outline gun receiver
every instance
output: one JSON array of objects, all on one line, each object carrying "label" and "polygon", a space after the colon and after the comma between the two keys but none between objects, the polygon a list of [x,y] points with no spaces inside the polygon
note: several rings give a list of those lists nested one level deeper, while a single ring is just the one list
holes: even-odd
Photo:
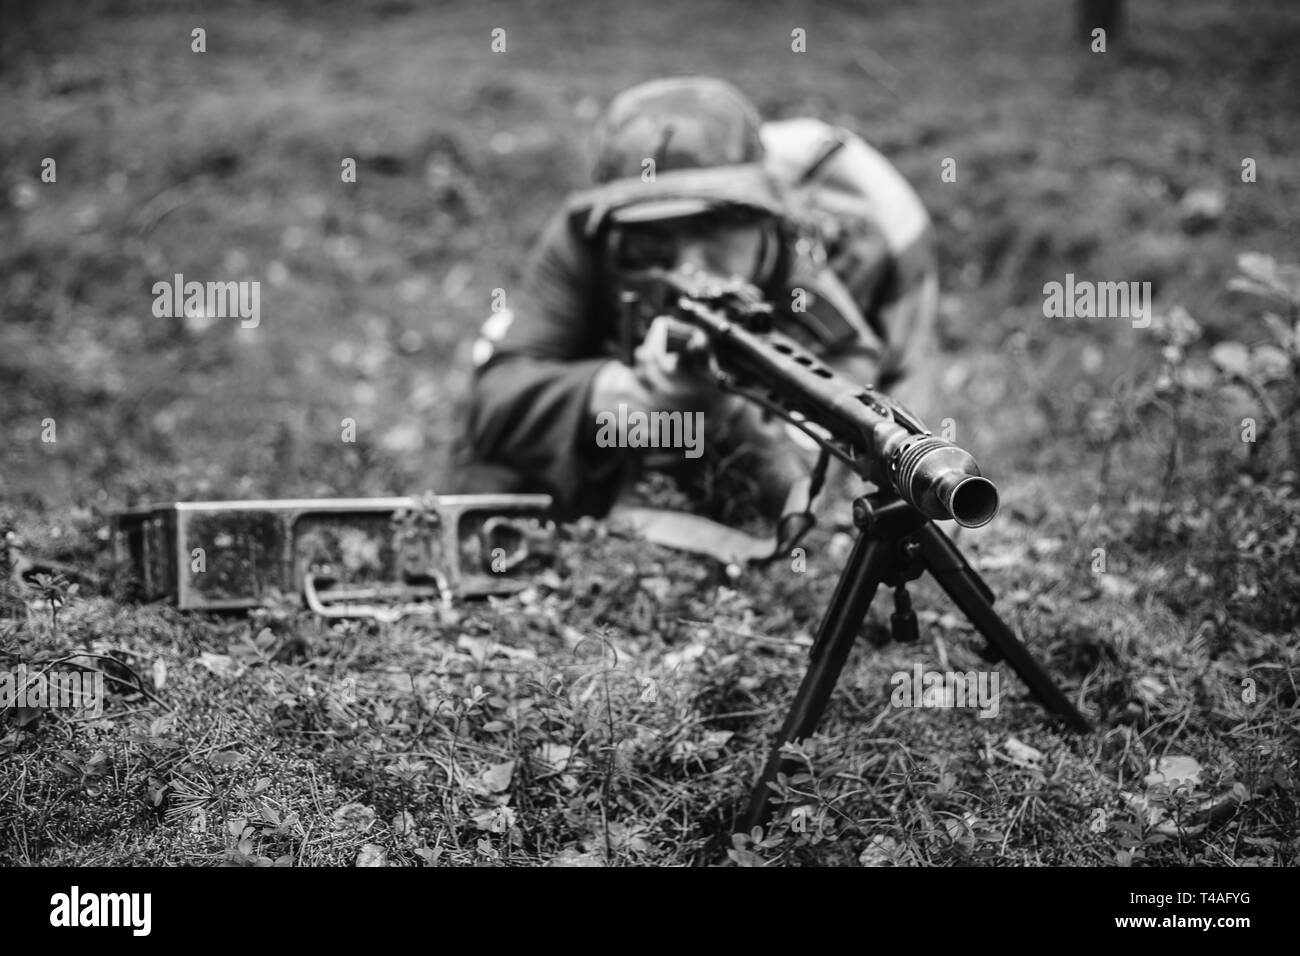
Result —
[{"label": "gun receiver", "polygon": [[998,493],[970,454],[953,443],[933,435],[915,414],[872,386],[857,384],[832,370],[821,359],[772,327],[772,309],[754,286],[695,273],[663,273],[656,278],[671,290],[666,308],[675,317],[702,331],[708,340],[712,372],[724,388],[746,396],[790,421],[868,480],[891,489],[929,519],[954,520],[963,527],[979,527],[991,521],[998,511]]}]

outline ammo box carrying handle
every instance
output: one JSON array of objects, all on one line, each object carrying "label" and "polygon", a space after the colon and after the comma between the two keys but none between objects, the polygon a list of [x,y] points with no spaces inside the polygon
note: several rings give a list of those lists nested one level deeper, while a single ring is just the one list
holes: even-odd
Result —
[{"label": "ammo box carrying handle", "polygon": [[[361,588],[318,589],[318,584],[332,579],[312,572],[304,573],[302,591],[309,607],[316,614],[326,618],[366,618],[385,623],[394,623],[409,615],[433,616],[440,610],[450,609],[452,593],[444,574],[435,570],[430,573],[437,586],[383,585]],[[427,600],[402,604],[358,603],[352,602],[381,601],[397,598],[436,598],[437,604]],[[322,600],[322,592],[328,602]]]},{"label": "ammo box carrying handle", "polygon": [[[512,517],[494,516],[484,522],[479,532],[484,551],[495,566],[492,570],[499,572],[505,572],[513,570],[532,555],[528,533],[525,529],[521,529]],[[493,544],[504,542],[497,532],[506,532],[506,542],[509,535],[515,536],[514,547],[510,554],[499,557],[493,556]]]}]

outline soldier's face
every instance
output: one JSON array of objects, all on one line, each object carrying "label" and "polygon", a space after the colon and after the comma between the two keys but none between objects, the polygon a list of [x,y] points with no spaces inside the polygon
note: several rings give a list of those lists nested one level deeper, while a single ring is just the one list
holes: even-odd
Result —
[{"label": "soldier's face", "polygon": [[701,270],[723,277],[755,281],[764,257],[767,228],[761,219],[707,214],[699,216],[624,226],[615,238],[615,265],[619,270],[632,273],[652,268]]},{"label": "soldier's face", "polygon": [[761,260],[763,233],[761,226],[756,223],[721,225],[707,231],[683,230],[680,234],[674,267],[678,269],[693,269],[707,272],[727,278],[754,279]]}]

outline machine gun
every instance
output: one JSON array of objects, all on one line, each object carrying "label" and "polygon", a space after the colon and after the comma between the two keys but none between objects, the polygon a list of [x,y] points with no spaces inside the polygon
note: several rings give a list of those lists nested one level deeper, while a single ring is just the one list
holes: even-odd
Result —
[{"label": "machine gun", "polygon": [[814,733],[880,584],[895,588],[892,637],[914,642],[920,634],[905,585],[928,571],[986,641],[982,654],[991,664],[1005,659],[1041,705],[1077,732],[1089,732],[1089,723],[993,608],[994,594],[935,521],[952,519],[965,528],[986,525],[997,513],[998,493],[968,452],[928,431],[918,417],[877,389],[845,379],[797,341],[774,328],[772,307],[752,285],[698,273],[658,272],[623,296],[623,342],[630,345],[649,316],[667,315],[680,322],[669,346],[692,356],[721,387],[758,403],[810,435],[822,449],[821,472],[829,454],[880,489],[854,499],[852,513],[859,534],[815,636],[808,669],[750,798],[744,829],[764,824],[771,813],[771,797],[778,775],[796,773],[797,764],[782,752],[786,744]]},{"label": "machine gun", "polygon": [[[693,343],[721,388],[742,395],[795,425],[815,440],[820,447],[881,488],[889,488],[931,520],[955,520],[960,526],[976,528],[990,522],[998,510],[997,488],[983,476],[973,457],[955,444],[933,435],[915,414],[876,388],[851,382],[830,369],[820,358],[773,328],[773,309],[754,286],[735,280],[721,280],[706,274],[657,272],[642,290],[625,298],[625,328],[642,329],[649,311],[666,313],[685,323],[670,339],[670,346],[681,352],[690,351]],[[641,304],[641,296],[656,284],[648,311]],[[691,337],[684,326],[696,328],[704,335]],[[624,340],[636,339],[636,330]]]}]

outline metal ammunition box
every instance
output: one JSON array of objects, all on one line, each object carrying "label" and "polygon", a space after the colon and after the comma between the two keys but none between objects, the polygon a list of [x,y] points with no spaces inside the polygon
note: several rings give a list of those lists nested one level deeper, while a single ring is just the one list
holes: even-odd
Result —
[{"label": "metal ammunition box", "polygon": [[552,502],[548,495],[446,495],[417,498],[356,498],[175,503],[119,511],[112,516],[114,550],[120,567],[137,581],[144,600],[172,599],[180,609],[223,610],[275,605],[299,595],[318,613],[341,617],[393,617],[449,602],[454,597],[510,593],[527,585],[530,574],[544,567],[553,557],[554,525],[544,517]]}]

